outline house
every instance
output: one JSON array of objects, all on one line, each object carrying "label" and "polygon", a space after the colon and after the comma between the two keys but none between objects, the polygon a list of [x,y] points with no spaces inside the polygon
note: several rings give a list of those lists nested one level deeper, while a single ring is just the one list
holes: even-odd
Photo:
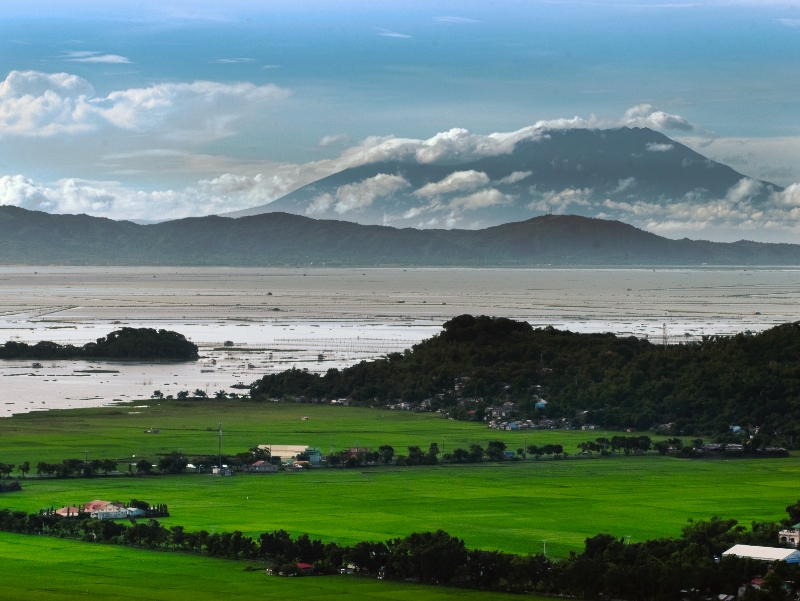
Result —
[{"label": "house", "polygon": [[78,507],[72,506],[66,506],[56,510],[55,513],[63,517],[77,517],[79,513],[82,513]]},{"label": "house", "polygon": [[800,541],[800,522],[786,529],[781,530],[779,533],[779,543],[782,544],[787,545],[793,548],[797,548]]},{"label": "house", "polygon": [[95,500],[83,505],[83,511],[89,514],[91,518],[103,520],[108,519],[124,519],[129,517],[128,509],[122,503],[115,503],[99,500]]},{"label": "house", "polygon": [[313,448],[306,445],[259,445],[259,449],[269,451],[272,458],[279,458],[281,462],[290,464],[297,460],[299,456],[303,455],[312,465],[319,465],[322,461],[321,453],[319,448]]},{"label": "house", "polygon": [[223,476],[233,476],[233,471],[224,465],[221,467],[212,467],[212,475]]},{"label": "house", "polygon": [[541,410],[546,408],[548,403],[546,400],[542,399],[538,399],[534,406],[536,408],[534,409],[539,409]]},{"label": "house", "polygon": [[250,465],[245,467],[245,472],[258,473],[273,473],[278,471],[278,466],[272,464],[272,463],[262,460],[260,460]]},{"label": "house", "polygon": [[723,556],[733,556],[754,559],[767,562],[782,561],[789,563],[793,563],[800,564],[800,551],[780,548],[745,545],[736,545],[723,553]]},{"label": "house", "polygon": [[297,568],[301,573],[306,574],[310,573],[311,572],[313,567],[311,564],[301,562],[296,564]]}]

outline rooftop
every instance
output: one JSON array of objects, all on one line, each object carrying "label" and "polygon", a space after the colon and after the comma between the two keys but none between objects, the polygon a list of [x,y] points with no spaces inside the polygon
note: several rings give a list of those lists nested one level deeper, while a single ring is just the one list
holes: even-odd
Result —
[{"label": "rooftop", "polygon": [[730,555],[740,557],[756,559],[764,561],[784,561],[788,563],[800,563],[800,552],[794,549],[743,545],[736,545],[723,553],[723,557]]}]

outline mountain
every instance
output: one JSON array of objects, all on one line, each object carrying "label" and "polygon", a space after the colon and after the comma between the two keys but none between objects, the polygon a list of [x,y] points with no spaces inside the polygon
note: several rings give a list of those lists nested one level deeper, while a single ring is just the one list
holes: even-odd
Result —
[{"label": "mountain", "polygon": [[320,220],[282,213],[272,213],[236,219],[217,216],[190,218],[146,225],[81,215],[56,215],[3,205],[0,209],[0,265],[215,265],[250,266],[315,265],[340,266],[402,265],[439,266],[527,266],[541,264],[568,265],[696,265],[706,263],[714,265],[800,265],[800,245],[759,243],[744,241],[730,243],[667,239],[620,222],[569,215],[548,215],[479,230],[401,229],[384,226],[367,226],[344,221]]},{"label": "mountain", "polygon": [[[365,224],[389,224],[401,227],[482,227],[523,220],[549,212],[597,217],[625,219],[637,205],[649,214],[660,214],[676,204],[691,206],[727,198],[746,177],[725,165],[713,161],[662,134],[648,128],[623,128],[603,130],[587,129],[544,130],[509,147],[507,152],[455,163],[422,162],[409,158],[379,161],[347,169],[303,187],[271,203],[224,215],[238,217],[274,212],[342,219]],[[772,184],[752,181],[746,193],[755,208],[764,203],[771,193],[783,190]]]}]

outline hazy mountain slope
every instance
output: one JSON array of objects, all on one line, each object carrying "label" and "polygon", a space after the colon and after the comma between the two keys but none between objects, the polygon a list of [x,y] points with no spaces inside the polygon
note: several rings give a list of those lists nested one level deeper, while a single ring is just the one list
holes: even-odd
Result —
[{"label": "hazy mountain slope", "polygon": [[[518,142],[512,152],[454,164],[424,163],[407,160],[377,162],[348,169],[303,187],[269,204],[228,214],[237,217],[277,211],[317,217],[344,219],[360,223],[418,227],[491,225],[523,220],[549,212],[611,217],[622,216],[626,206],[640,203],[663,208],[679,202],[693,204],[724,198],[745,177],[729,167],[713,161],[662,134],[649,129],[621,128],[608,130],[571,129],[546,131],[539,138]],[[782,189],[762,181],[763,186],[753,194],[754,205],[765,201],[770,192]]]},{"label": "hazy mountain slope", "polygon": [[80,215],[55,215],[12,207],[0,207],[0,264],[57,265],[220,265],[243,266],[293,265],[482,265],[593,264],[640,265],[665,264],[743,264],[800,265],[800,245],[739,242],[730,244],[685,240],[670,240],[619,222],[572,216],[549,215],[481,230],[423,230],[361,225],[343,221],[317,220],[279,212],[236,219],[213,216],[142,225]]}]

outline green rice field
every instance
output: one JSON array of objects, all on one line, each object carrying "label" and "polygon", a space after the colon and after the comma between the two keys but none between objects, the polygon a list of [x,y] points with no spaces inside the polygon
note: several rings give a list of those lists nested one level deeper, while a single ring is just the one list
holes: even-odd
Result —
[{"label": "green rice field", "polygon": [[239,529],[249,534],[283,528],[294,534],[308,533],[313,537],[346,543],[387,538],[440,528],[464,539],[469,547],[524,553],[541,551],[546,539],[548,554],[559,555],[582,549],[584,538],[603,532],[640,541],[656,537],[678,535],[689,518],[704,519],[717,515],[747,523],[753,520],[775,520],[784,517],[784,507],[800,498],[800,458],[696,461],[654,456],[533,461],[428,467],[341,469],[313,470],[309,472],[233,476],[227,478],[199,475],[73,479],[29,479],[20,492],[3,493],[0,506],[33,511],[43,507],[82,503],[95,499],[126,501],[135,498],[168,505],[172,515],[164,523],[214,531]]},{"label": "green rice field", "polygon": [[509,600],[517,596],[375,580],[351,576],[284,578],[266,576],[263,570],[245,571],[248,566],[259,567],[257,564],[208,558],[179,553],[150,551],[78,542],[45,537],[35,537],[0,533],[0,597],[5,601],[64,601],[77,599],[111,601],[115,600],[210,601],[221,599],[313,600],[338,601],[388,601],[413,598],[417,601],[472,601]]},{"label": "green rice field", "polygon": [[[104,408],[60,410],[19,414],[0,420],[0,462],[16,463],[28,461],[33,465],[40,461],[57,462],[70,457],[129,459],[133,456],[154,459],[156,454],[179,450],[187,454],[217,454],[218,424],[223,426],[223,452],[233,454],[244,451],[259,444],[304,444],[320,448],[325,453],[355,446],[376,448],[383,444],[393,445],[400,453],[409,445],[429,446],[433,441],[444,445],[445,451],[475,443],[486,445],[488,440],[503,440],[512,449],[528,444],[558,443],[573,453],[578,443],[601,436],[599,431],[532,430],[520,432],[490,430],[482,424],[443,419],[434,413],[420,413],[340,406],[207,400],[195,402],[138,402]],[[144,432],[158,428],[158,435]]]}]

